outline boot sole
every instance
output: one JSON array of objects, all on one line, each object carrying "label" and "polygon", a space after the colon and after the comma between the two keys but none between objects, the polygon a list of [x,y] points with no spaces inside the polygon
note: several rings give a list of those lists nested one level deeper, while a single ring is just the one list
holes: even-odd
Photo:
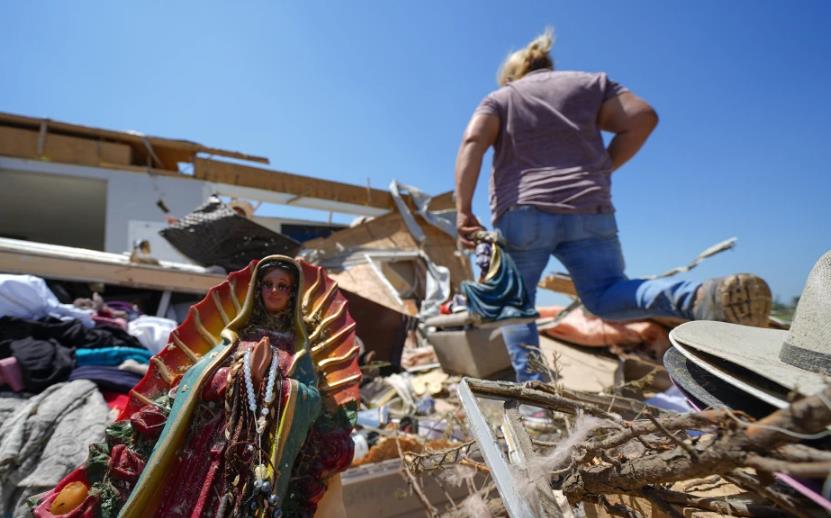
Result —
[{"label": "boot sole", "polygon": [[771,291],[767,283],[759,277],[751,274],[736,274],[725,279],[718,288],[717,299],[720,303],[725,322],[758,327],[767,327],[772,303]]}]

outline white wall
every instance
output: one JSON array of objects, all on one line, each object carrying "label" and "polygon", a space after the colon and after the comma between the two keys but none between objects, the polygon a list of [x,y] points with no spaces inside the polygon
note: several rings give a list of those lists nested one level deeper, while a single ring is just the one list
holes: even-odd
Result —
[{"label": "white wall", "polygon": [[[0,187],[4,182],[3,175],[7,172],[24,172],[42,175],[50,175],[104,180],[106,184],[106,195],[104,251],[118,253],[129,250],[131,246],[129,231],[131,221],[164,222],[164,215],[155,203],[161,197],[174,216],[180,217],[188,213],[201,204],[211,192],[211,186],[204,181],[175,178],[101,168],[61,164],[44,161],[0,157]],[[38,206],[30,206],[27,213],[19,216],[37,218]],[[6,179],[12,178],[11,173]]]},{"label": "white wall", "polygon": [[108,179],[107,198],[107,227],[105,239],[107,252],[122,252],[130,249],[132,245],[129,234],[130,221],[157,222],[164,223],[164,215],[156,204],[162,198],[174,217],[182,217],[204,202],[210,194],[207,184],[202,181],[144,175],[133,173],[111,172]]}]

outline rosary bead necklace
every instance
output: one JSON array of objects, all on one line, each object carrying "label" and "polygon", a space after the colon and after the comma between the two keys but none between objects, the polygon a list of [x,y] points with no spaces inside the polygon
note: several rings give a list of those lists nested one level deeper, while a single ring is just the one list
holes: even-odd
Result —
[{"label": "rosary bead necklace", "polygon": [[[258,412],[256,393],[254,389],[251,362],[251,350],[246,350],[243,359],[243,367],[244,379],[247,392],[248,407],[256,421],[257,446],[258,462],[254,470],[255,480],[253,484],[254,494],[251,503],[252,510],[256,508],[258,496],[262,494],[264,504],[274,508],[272,513],[275,517],[280,515],[280,511],[276,506],[279,502],[277,495],[271,493],[272,489],[262,455],[262,435],[265,430],[270,407],[274,399],[274,388],[277,376],[277,368],[279,364],[279,356],[277,351],[272,347],[272,357],[268,373],[263,400]],[[279,417],[280,404],[282,403],[282,382],[280,382],[277,410],[274,417]]]}]

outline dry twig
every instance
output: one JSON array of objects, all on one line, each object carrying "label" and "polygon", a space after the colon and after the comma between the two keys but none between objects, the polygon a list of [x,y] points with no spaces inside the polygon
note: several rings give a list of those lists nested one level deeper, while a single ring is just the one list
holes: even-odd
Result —
[{"label": "dry twig", "polygon": [[395,437],[399,455],[402,461],[403,472],[409,484],[425,508],[425,510],[430,518],[438,518],[438,514],[436,509],[430,502],[415,476],[410,470],[404,458],[399,439],[397,433]]}]

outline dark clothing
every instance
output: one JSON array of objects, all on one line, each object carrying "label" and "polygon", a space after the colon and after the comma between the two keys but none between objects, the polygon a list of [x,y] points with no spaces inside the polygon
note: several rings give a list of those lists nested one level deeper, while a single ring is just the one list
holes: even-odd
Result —
[{"label": "dark clothing", "polygon": [[531,205],[548,212],[561,213],[610,213],[614,211],[610,190],[611,160],[606,151],[597,120],[601,105],[607,100],[627,91],[624,87],[610,80],[605,73],[591,73],[567,71],[554,71],[546,69],[532,72],[488,95],[475,111],[500,118],[500,133],[494,147],[493,170],[490,180],[490,205],[494,222],[509,208],[519,205]]},{"label": "dark clothing", "polygon": [[129,371],[120,370],[115,367],[97,366],[89,365],[75,368],[68,377],[70,381],[82,379],[93,381],[101,391],[107,391],[123,393],[127,393],[141,380],[142,376]]},{"label": "dark clothing", "polygon": [[80,321],[74,320],[65,321],[54,318],[48,318],[41,320],[29,320],[8,316],[0,318],[0,358],[15,357],[20,367],[25,391],[38,393],[54,383],[66,381],[75,365],[74,348],[96,348],[116,346],[145,349],[136,338],[121,329],[106,327],[87,329]]},{"label": "dark clothing", "polygon": [[8,340],[0,344],[0,351],[8,351],[8,355],[0,353],[2,357],[14,356],[17,360],[20,367],[24,390],[28,392],[37,393],[54,384],[65,381],[74,367],[74,361],[72,350],[62,346],[53,339],[40,340],[27,337],[17,340]]},{"label": "dark clothing", "polygon": [[112,346],[144,348],[138,340],[122,329],[110,327],[85,328],[81,322],[76,320],[62,320],[54,318],[48,318],[40,320],[29,320],[12,317],[1,317],[0,322],[0,343],[6,340],[29,337],[42,340],[54,339],[62,345],[73,349],[78,347],[93,348]]}]

